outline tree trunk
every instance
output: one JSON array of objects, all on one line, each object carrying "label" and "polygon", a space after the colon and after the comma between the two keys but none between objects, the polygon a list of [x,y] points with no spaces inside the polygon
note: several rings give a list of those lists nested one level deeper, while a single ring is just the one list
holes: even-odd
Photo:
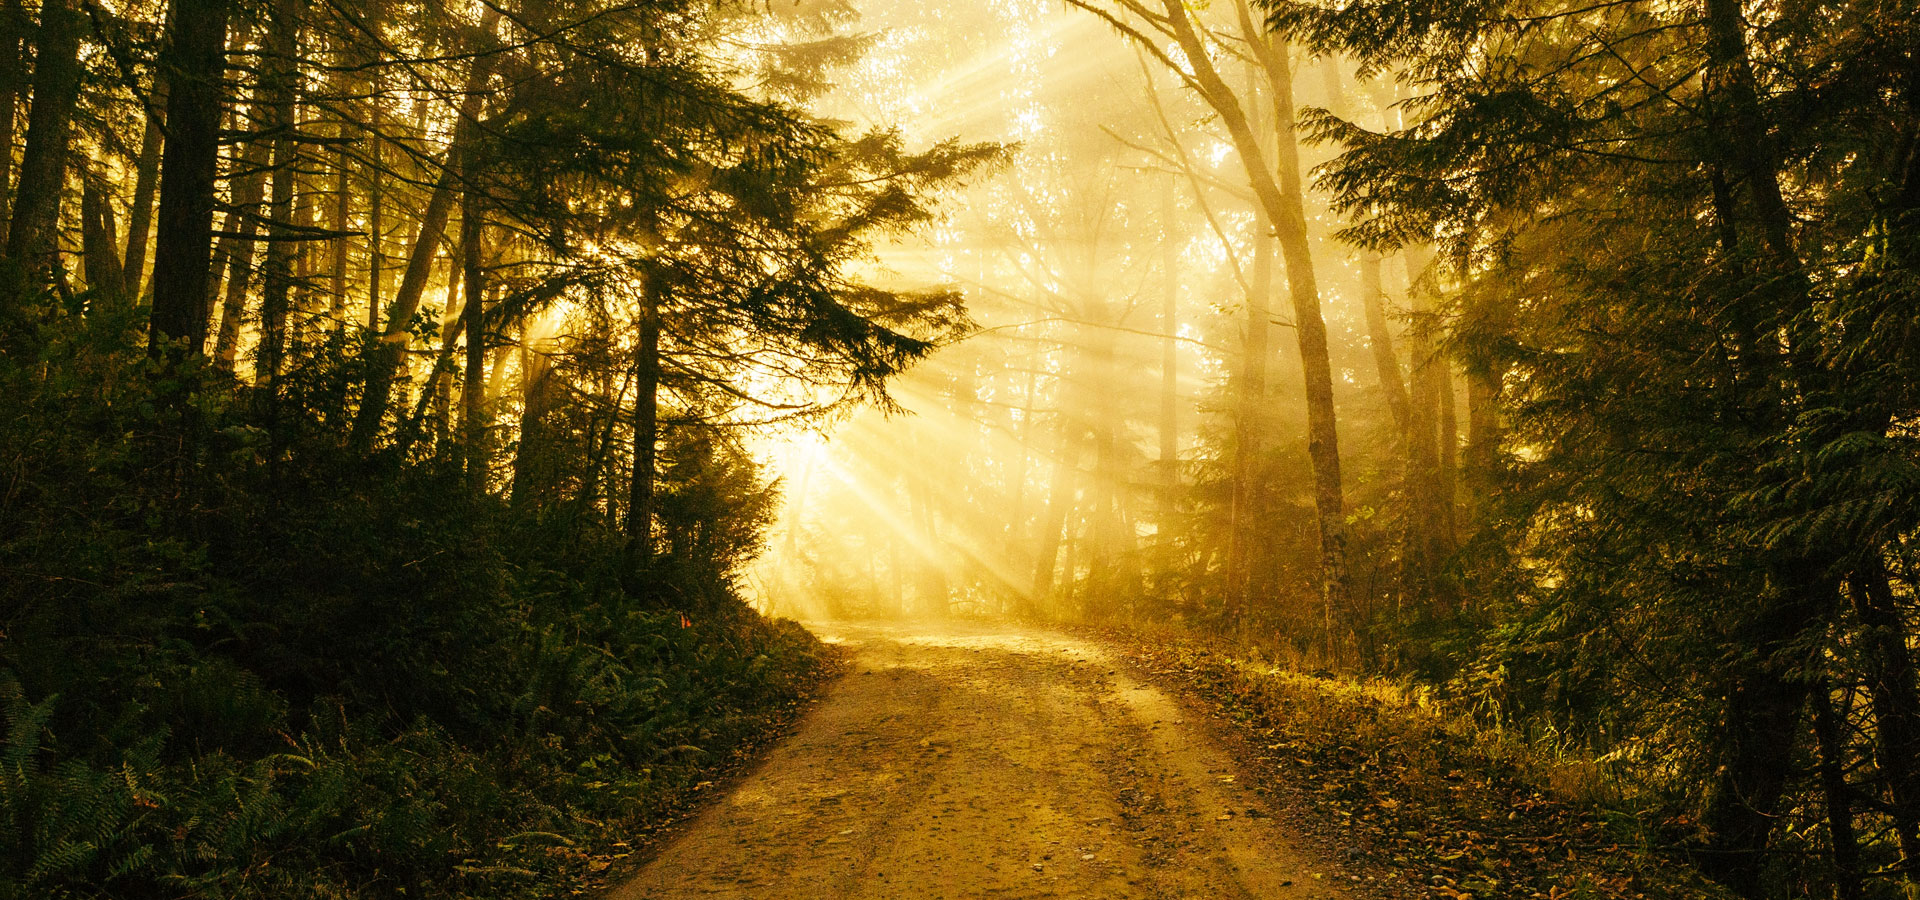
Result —
[{"label": "tree trunk", "polygon": [[1256,206],[1253,239],[1253,273],[1246,297],[1246,319],[1235,394],[1234,423],[1235,442],[1232,473],[1227,583],[1223,615],[1227,629],[1238,629],[1243,623],[1252,586],[1253,557],[1260,517],[1254,506],[1258,463],[1264,448],[1264,424],[1267,401],[1268,326],[1271,315],[1267,300],[1272,296],[1274,252],[1270,220],[1262,207]]},{"label": "tree trunk", "polygon": [[1386,295],[1383,283],[1383,258],[1378,253],[1362,250],[1360,263],[1364,313],[1370,348],[1379,384],[1397,433],[1405,443],[1408,439],[1411,426],[1408,390],[1396,355],[1386,308]]},{"label": "tree trunk", "polygon": [[72,118],[79,93],[81,70],[78,54],[84,20],[79,10],[70,6],[70,0],[48,0],[42,6],[41,23],[35,45],[35,78],[18,184],[6,244],[6,254],[38,280],[59,278],[59,217],[66,185]]},{"label": "tree trunk", "polygon": [[1054,592],[1056,571],[1060,564],[1060,552],[1069,509],[1073,506],[1076,487],[1078,442],[1063,414],[1060,455],[1055,464],[1055,472],[1037,536],[1038,542],[1034,558],[1034,575],[1032,585],[1032,600],[1036,609],[1044,608]]},{"label": "tree trunk", "polygon": [[1160,511],[1156,539],[1164,549],[1172,533],[1178,506],[1178,487],[1180,483],[1178,413],[1178,333],[1179,249],[1176,244],[1176,210],[1172,182],[1169,178],[1162,196],[1162,271],[1163,280],[1160,316],[1163,338],[1160,342],[1161,374],[1158,443],[1160,470]]},{"label": "tree trunk", "polygon": [[1742,178],[1746,180],[1768,251],[1791,268],[1799,266],[1792,240],[1792,215],[1785,202],[1777,172],[1777,157],[1763,115],[1749,57],[1740,0],[1702,0],[1708,38],[1709,77],[1719,93],[1724,92],[1733,131],[1732,140],[1723,145]]},{"label": "tree trunk", "polygon": [[1850,787],[1845,778],[1845,743],[1842,714],[1835,714],[1830,687],[1823,682],[1817,686],[1812,699],[1813,720],[1819,751],[1818,767],[1826,808],[1831,860],[1834,868],[1834,900],[1859,900],[1862,896],[1860,850],[1854,828]]},{"label": "tree trunk", "polygon": [[11,211],[13,194],[13,148],[16,144],[16,120],[20,103],[25,91],[26,57],[24,53],[24,37],[28,32],[28,18],[20,0],[6,0],[0,8],[0,148],[8,148],[0,157],[0,234],[6,233]]},{"label": "tree trunk", "polygon": [[[269,158],[265,144],[256,141],[245,148],[239,161],[240,172],[229,180],[230,205],[213,254],[213,272],[209,286],[209,306],[216,293],[223,294],[214,344],[214,360],[223,371],[233,372],[237,358],[240,332],[254,269],[254,259]],[[222,267],[226,271],[223,291],[217,278]]]},{"label": "tree trunk", "polygon": [[515,506],[539,503],[549,486],[541,467],[543,448],[543,419],[549,408],[552,391],[551,358],[533,347],[523,347],[522,358],[523,398],[518,447],[513,462],[512,502]]},{"label": "tree trunk", "polygon": [[1412,387],[1409,406],[1406,485],[1409,508],[1408,536],[1405,551],[1406,587],[1423,604],[1426,615],[1444,616],[1453,612],[1438,582],[1438,570],[1441,560],[1452,551],[1445,511],[1447,501],[1441,454],[1442,433],[1441,412],[1447,362],[1440,358],[1433,337],[1438,322],[1433,300],[1438,276],[1430,270],[1433,254],[1423,248],[1405,255],[1413,318],[1408,331]]},{"label": "tree trunk", "polygon": [[225,40],[229,11],[227,0],[177,0],[173,9],[169,58],[172,68],[167,113],[170,132],[163,155],[153,289],[153,306],[149,337],[151,353],[162,353],[171,341],[184,341],[185,352],[196,355],[202,352],[207,331],[209,266],[225,67]]},{"label": "tree trunk", "polygon": [[[455,201],[456,184],[467,146],[476,139],[475,126],[486,98],[484,91],[496,59],[490,55],[476,59],[468,76],[453,136],[441,162],[441,172],[422,215],[399,288],[388,310],[382,339],[371,347],[367,382],[349,441],[362,451],[371,446],[389,405],[393,381],[405,354],[410,323],[420,304]],[[490,37],[499,24],[500,12],[489,7],[480,25],[482,35]]]},{"label": "tree trunk", "polygon": [[1765,897],[1763,878],[1772,833],[1780,818],[1780,805],[1792,776],[1811,685],[1804,675],[1809,632],[1821,628],[1834,587],[1823,582],[1815,564],[1804,562],[1781,568],[1748,620],[1735,629],[1733,645],[1751,652],[1731,673],[1715,748],[1719,761],[1708,788],[1700,820],[1710,837],[1698,860],[1702,869],[1741,896],[1757,900]]},{"label": "tree trunk", "polygon": [[1463,472],[1470,492],[1477,495],[1490,487],[1493,474],[1499,463],[1499,445],[1501,438],[1498,404],[1500,387],[1498,374],[1470,369],[1466,372],[1468,420]]},{"label": "tree trunk", "polygon": [[[1134,595],[1137,578],[1131,531],[1126,524],[1123,493],[1127,480],[1120,457],[1119,425],[1125,419],[1114,403],[1115,391],[1098,389],[1089,399],[1095,418],[1093,425],[1094,474],[1088,494],[1092,509],[1089,589],[1085,611],[1089,618],[1106,618],[1114,615],[1119,600]],[[1117,371],[1116,346],[1118,332],[1108,327],[1099,327],[1091,338],[1092,357],[1090,370],[1103,373]],[[1103,308],[1097,313],[1102,323],[1118,320],[1117,314]]]},{"label": "tree trunk", "polygon": [[[1407,388],[1396,356],[1386,306],[1386,294],[1383,282],[1383,257],[1377,251],[1361,248],[1358,252],[1364,315],[1369,345],[1381,391],[1397,432],[1404,441],[1409,425],[1409,400]],[[1328,110],[1340,118],[1351,120],[1346,91],[1336,56],[1328,54],[1321,58],[1322,74],[1328,97]]]},{"label": "tree trunk", "polygon": [[1438,388],[1439,407],[1437,425],[1438,436],[1437,499],[1440,544],[1449,555],[1457,548],[1458,534],[1456,516],[1458,473],[1458,424],[1455,386],[1451,362],[1444,351],[1437,351],[1437,359],[1434,367]]},{"label": "tree trunk", "polygon": [[[350,181],[351,157],[343,143],[335,154],[335,177],[333,191],[332,229],[335,235],[330,239],[329,289],[331,298],[330,315],[334,328],[343,330],[346,325],[346,308],[348,296],[348,265],[350,246],[349,232],[352,219],[352,193]],[[336,137],[344,141],[348,133],[348,125],[340,123]]]},{"label": "tree trunk", "polygon": [[462,404],[462,420],[469,482],[476,494],[484,490],[489,461],[487,438],[489,428],[485,373],[487,335],[485,329],[485,288],[481,263],[484,220],[476,196],[470,192],[464,195],[460,236],[461,254],[461,274],[465,299],[462,314],[465,324],[466,341]]},{"label": "tree trunk", "polygon": [[267,64],[271,75],[263,86],[266,99],[266,127],[271,134],[273,182],[267,222],[268,242],[263,276],[258,383],[263,384],[267,398],[276,397],[287,340],[286,332],[292,286],[294,193],[298,176],[297,146],[293,138],[302,6],[301,0],[275,0],[267,43]]},{"label": "tree trunk", "polygon": [[379,333],[384,284],[385,198],[382,183],[384,176],[384,138],[381,133],[383,114],[381,103],[385,98],[375,72],[376,88],[370,100],[369,120],[372,126],[366,130],[368,162],[366,167],[368,232],[367,237],[368,270],[367,283],[366,327],[370,335]]},{"label": "tree trunk", "polygon": [[157,191],[161,154],[164,143],[164,106],[167,101],[166,80],[164,73],[156,72],[145,123],[129,213],[122,277],[129,297],[137,300],[144,295],[152,235],[155,197]]},{"label": "tree trunk", "polygon": [[84,275],[89,288],[116,304],[126,301],[126,289],[122,277],[122,265],[116,249],[117,229],[111,206],[97,180],[89,175],[83,179],[82,210],[82,242]]},{"label": "tree trunk", "polygon": [[915,526],[920,530],[922,540],[916,582],[918,611],[921,615],[943,620],[949,615],[950,588],[939,550],[941,546],[937,517],[930,497],[931,487],[926,481],[924,473],[913,473],[908,476],[908,497]]},{"label": "tree trunk", "polygon": [[643,568],[650,565],[653,553],[652,526],[654,517],[658,415],[657,407],[660,381],[660,328],[666,279],[662,273],[654,273],[645,286],[646,300],[640,315],[636,368],[636,394],[634,416],[634,442],[626,529],[630,550],[637,565]]},{"label": "tree trunk", "polygon": [[1861,630],[1860,643],[1875,723],[1876,761],[1888,786],[1888,806],[1901,856],[1901,867],[1909,895],[1920,894],[1920,686],[1913,657],[1908,648],[1909,633],[1883,564],[1877,556],[1860,565],[1850,579],[1849,592]]},{"label": "tree trunk", "polygon": [[1302,361],[1307,407],[1309,457],[1313,468],[1315,508],[1319,534],[1322,599],[1329,643],[1335,642],[1335,621],[1346,616],[1349,603],[1347,577],[1347,537],[1327,329],[1322,313],[1307,231],[1293,107],[1291,74],[1284,47],[1264,38],[1250,43],[1268,77],[1276,116],[1275,131],[1279,136],[1277,170],[1268,168],[1258,140],[1232,92],[1220,78],[1182,0],[1163,0],[1164,10],[1175,37],[1193,71],[1194,82],[1227,129],[1249,175],[1250,185],[1276,228],[1287,277],[1295,329]]}]

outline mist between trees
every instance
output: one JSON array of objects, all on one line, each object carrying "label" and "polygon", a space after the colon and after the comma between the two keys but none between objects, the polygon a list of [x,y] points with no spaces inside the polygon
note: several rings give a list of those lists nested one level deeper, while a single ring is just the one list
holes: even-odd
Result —
[{"label": "mist between trees", "polygon": [[1269,3],[1073,0],[1052,4],[984,3],[938,14],[871,3],[867,23],[885,36],[873,81],[848,83],[857,110],[888,102],[919,129],[1018,141],[1009,177],[973,181],[924,243],[885,257],[902,272],[944,274],[965,293],[977,330],[904,376],[895,392],[911,416],[862,413],[827,438],[791,442],[777,457],[787,501],[754,583],[773,608],[821,613],[988,614],[1071,621],[1177,623],[1302,668],[1433,684],[1459,709],[1552,753],[1588,754],[1652,840],[1748,896],[1913,897],[1920,821],[1913,638],[1920,345],[1913,265],[1920,176],[1911,3]]},{"label": "mist between trees", "polygon": [[1312,671],[1420,682],[1492,726],[1595,759],[1625,788],[1646,836],[1746,896],[1920,897],[1920,696],[1913,663],[1920,501],[1920,60],[1920,10],[1901,0],[1815,3],[1178,0],[385,3],[366,0],[0,0],[0,233],[0,707],[0,890],[25,896],[341,896],[357,892],[532,895],[586,860],[796,703],[821,666],[811,637],[750,610],[816,615],[993,615],[1045,621],[1177,624]]}]

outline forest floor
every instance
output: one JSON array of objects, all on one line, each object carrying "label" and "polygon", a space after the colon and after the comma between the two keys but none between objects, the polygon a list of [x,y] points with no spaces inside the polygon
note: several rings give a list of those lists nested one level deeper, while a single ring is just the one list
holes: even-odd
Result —
[{"label": "forest floor", "polygon": [[1269,670],[1173,637],[1087,630],[1066,632],[1007,624],[833,622],[809,626],[847,655],[847,673],[828,686],[791,735],[659,845],[654,857],[607,900],[674,900],[693,897],[790,898],[1356,898],[1446,900],[1722,897],[1687,868],[1622,838],[1603,815],[1545,794],[1430,716],[1390,709],[1341,682]]},{"label": "forest floor", "polygon": [[1294,833],[1197,711],[1155,686],[1098,638],[988,624],[818,623],[813,630],[849,652],[849,671],[827,689],[793,734],[684,828],[631,880],[612,891],[611,900],[669,900],[694,897],[813,898],[1332,898],[1364,895],[1353,876],[1300,848]]}]

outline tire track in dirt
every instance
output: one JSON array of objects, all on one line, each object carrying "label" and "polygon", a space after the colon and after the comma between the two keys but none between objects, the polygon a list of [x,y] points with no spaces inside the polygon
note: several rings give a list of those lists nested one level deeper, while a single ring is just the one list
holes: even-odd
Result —
[{"label": "tire track in dirt", "polygon": [[1225,754],[1162,691],[1130,675],[1101,646],[1078,638],[1013,626],[825,623],[814,630],[851,651],[852,664],[784,743],[672,841],[609,900],[675,900],[717,897],[764,898],[1249,898],[1295,900],[1343,897],[1342,889],[1315,876],[1328,870],[1297,848]]}]

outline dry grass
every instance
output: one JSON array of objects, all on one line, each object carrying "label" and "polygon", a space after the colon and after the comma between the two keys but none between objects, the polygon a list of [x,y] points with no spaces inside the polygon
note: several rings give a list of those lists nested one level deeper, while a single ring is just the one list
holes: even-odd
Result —
[{"label": "dry grass", "polygon": [[1575,753],[1553,734],[1530,735],[1486,725],[1461,711],[1446,708],[1424,687],[1382,679],[1351,679],[1312,674],[1205,643],[1188,635],[1159,630],[1110,634],[1140,665],[1167,686],[1199,700],[1235,725],[1267,787],[1297,813],[1305,828],[1356,874],[1367,875],[1383,897],[1534,898],[1602,897],[1725,898],[1659,842],[1627,807],[1640,788],[1630,761]]}]

